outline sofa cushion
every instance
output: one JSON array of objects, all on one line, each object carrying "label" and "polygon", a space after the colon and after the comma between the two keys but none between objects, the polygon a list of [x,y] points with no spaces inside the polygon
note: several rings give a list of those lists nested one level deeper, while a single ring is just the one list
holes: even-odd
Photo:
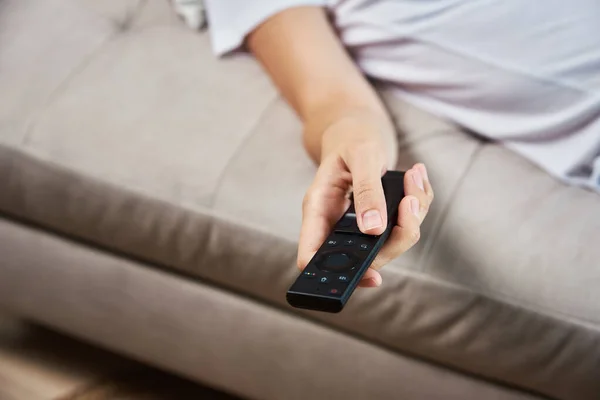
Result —
[{"label": "sofa cushion", "polygon": [[61,88],[61,84],[72,74],[84,65],[89,56],[100,48],[116,31],[115,25],[109,20],[87,10],[75,2],[60,0],[12,0],[0,2],[0,128],[2,132],[1,141],[19,142],[25,135],[27,130],[45,106]]},{"label": "sofa cushion", "polygon": [[[600,238],[600,196],[592,192],[560,184],[517,155],[495,145],[485,145],[476,155],[445,216],[445,220],[436,233],[435,250],[427,253],[421,268],[423,272],[442,280],[465,285],[478,292],[485,293],[545,314],[552,314],[559,318],[596,326],[600,321],[600,291],[593,288],[600,288],[600,249],[596,244]],[[456,234],[461,240],[451,240]]]},{"label": "sofa cushion", "polygon": [[[413,399],[440,400],[469,398],[491,400],[543,400],[543,398],[474,377],[394,352],[315,322],[300,318],[265,304],[200,281],[192,281],[107,253],[0,218],[0,254],[5,255],[0,272],[0,305],[26,317],[138,360],[227,391],[244,399],[284,400],[366,400]],[[107,396],[90,394],[82,398],[138,399],[143,398],[199,399],[222,400],[224,396],[193,396],[190,392],[178,394],[170,395]],[[50,394],[45,384],[38,395],[6,392],[6,383],[11,376],[3,370],[3,384],[0,388],[1,399],[49,399]],[[16,365],[0,348],[0,367]],[[60,360],[53,360],[60,370],[52,372],[59,375],[65,367]],[[22,346],[12,346],[12,352],[24,352]],[[30,252],[31,245],[40,251]]]},{"label": "sofa cushion", "polygon": [[[29,86],[27,76],[40,72],[15,61],[4,68],[13,80],[0,80],[0,92],[13,84],[48,99],[37,108],[24,101],[18,112],[0,112],[0,212],[51,231],[168,270],[177,271],[311,319],[395,351],[419,356],[469,373],[565,399],[587,399],[600,391],[597,373],[600,368],[600,304],[597,300],[599,248],[594,247],[600,225],[600,199],[592,193],[561,185],[505,149],[476,140],[451,125],[407,105],[382,92],[399,127],[399,169],[419,160],[427,163],[436,192],[435,204],[423,227],[422,241],[413,249],[384,269],[384,286],[377,290],[358,290],[343,313],[330,315],[292,309],[285,304],[285,291],[296,276],[295,255],[302,197],[316,170],[301,147],[300,124],[256,64],[247,57],[216,61],[211,52],[207,35],[189,31],[169,17],[161,18],[159,0],[146,1],[128,18],[99,13],[65,0],[52,0],[66,9],[63,19],[99,21],[85,27],[90,37],[110,37],[89,54],[66,57],[61,72],[40,77],[44,84]],[[2,25],[2,36],[26,44],[31,31]],[[69,54],[70,36],[60,33],[52,45]],[[40,18],[36,32],[57,30],[56,20]],[[29,1],[31,7],[18,12],[28,15],[47,3]],[[11,52],[30,51],[23,46],[9,48]],[[131,21],[115,28],[114,19]],[[50,62],[56,54],[40,52]],[[0,47],[0,60],[5,59],[6,47]]]}]

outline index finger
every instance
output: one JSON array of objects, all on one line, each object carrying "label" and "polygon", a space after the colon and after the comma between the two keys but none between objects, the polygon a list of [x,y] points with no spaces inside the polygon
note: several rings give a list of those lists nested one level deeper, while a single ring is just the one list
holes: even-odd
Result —
[{"label": "index finger", "polygon": [[381,154],[377,151],[369,147],[363,148],[359,147],[347,155],[346,162],[352,175],[354,200],[356,211],[358,225],[362,233],[374,234],[378,235],[383,233],[387,224],[387,219],[386,202],[381,179],[385,170],[385,166]]},{"label": "index finger", "polygon": [[301,270],[305,268],[327,237],[333,226],[350,205],[350,201],[346,196],[346,192],[344,185],[340,185],[340,179],[346,179],[327,174],[322,174],[326,176],[317,176],[314,183],[308,191],[303,202],[302,215],[302,223],[298,248],[298,257],[297,262],[298,266]]}]

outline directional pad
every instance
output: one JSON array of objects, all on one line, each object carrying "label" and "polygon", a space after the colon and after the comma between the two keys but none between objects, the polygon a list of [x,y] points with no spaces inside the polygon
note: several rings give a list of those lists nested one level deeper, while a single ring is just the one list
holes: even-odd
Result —
[{"label": "directional pad", "polygon": [[330,253],[323,254],[316,262],[317,267],[321,270],[327,272],[331,272],[335,273],[344,272],[348,271],[354,268],[356,264],[356,258],[352,255],[348,253],[344,252],[328,252]]}]

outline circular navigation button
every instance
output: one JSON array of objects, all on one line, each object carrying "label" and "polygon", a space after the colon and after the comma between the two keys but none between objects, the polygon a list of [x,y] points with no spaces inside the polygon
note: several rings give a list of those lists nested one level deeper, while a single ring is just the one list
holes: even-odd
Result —
[{"label": "circular navigation button", "polygon": [[332,272],[336,273],[343,272],[350,270],[354,267],[355,263],[354,257],[346,253],[342,252],[332,252],[323,255],[317,263],[318,268],[324,271],[328,272]]}]

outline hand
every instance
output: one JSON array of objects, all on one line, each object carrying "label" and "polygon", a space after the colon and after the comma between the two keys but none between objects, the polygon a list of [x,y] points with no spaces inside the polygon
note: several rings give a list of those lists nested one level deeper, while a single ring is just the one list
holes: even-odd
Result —
[{"label": "hand", "polygon": [[[384,136],[381,132],[382,126],[366,118],[355,117],[343,119],[331,125],[323,135],[322,159],[314,180],[306,194],[303,203],[303,218],[298,251],[298,268],[304,269],[325,239],[333,227],[349,206],[349,192],[353,192],[358,225],[362,233],[379,235],[384,232],[387,221],[387,213],[381,178],[385,172],[388,158],[385,143]],[[406,173],[404,181],[406,195],[402,200],[399,206],[398,218],[389,238],[364,276],[359,286],[366,287],[377,287],[381,285],[382,278],[378,270],[393,259],[401,255],[417,243],[420,237],[420,226],[427,214],[434,195],[425,166],[417,163]]]}]

